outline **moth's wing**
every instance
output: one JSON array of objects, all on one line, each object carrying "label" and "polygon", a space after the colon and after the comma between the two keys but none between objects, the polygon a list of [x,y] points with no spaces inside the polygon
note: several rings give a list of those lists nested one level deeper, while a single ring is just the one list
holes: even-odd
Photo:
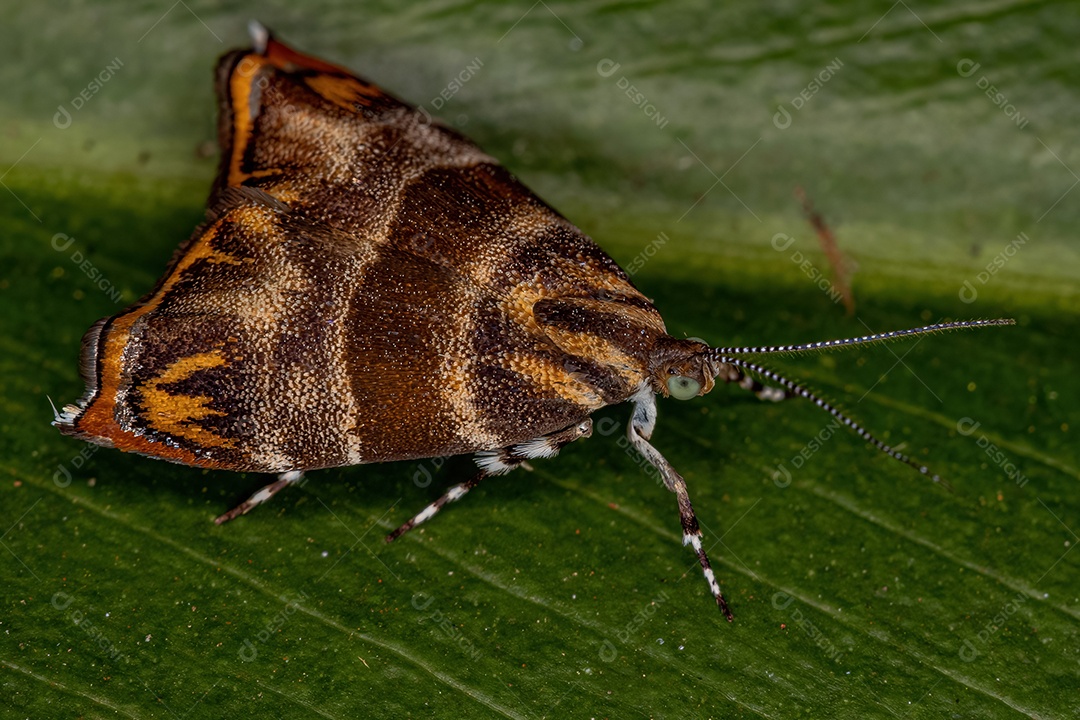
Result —
[{"label": "moth's wing", "polygon": [[88,332],[83,355],[88,392],[78,404],[64,407],[60,430],[85,439],[191,465],[271,472],[496,449],[577,423],[600,406],[625,400],[645,382],[647,355],[639,350],[664,331],[659,315],[611,258],[471,143],[346,71],[294,52],[271,39],[261,51],[227,54],[220,67],[223,160],[206,224],[181,249],[151,295]]},{"label": "moth's wing", "polygon": [[260,48],[226,54],[219,62],[216,79],[219,102],[219,141],[223,153],[210,204],[228,187],[251,186],[260,188],[312,221],[322,222],[362,237],[377,238],[394,210],[395,200],[402,185],[432,166],[452,167],[494,161],[465,138],[348,70],[297,52],[270,36]]},{"label": "moth's wing", "polygon": [[[411,378],[435,381],[452,411],[423,415],[452,433],[428,434],[425,447],[461,451],[499,447],[565,427],[605,404],[623,401],[644,382],[646,346],[665,331],[661,317],[616,263],[584,234],[549,207],[471,141],[345,69],[299,53],[270,37],[263,48],[226,55],[219,65],[224,160],[216,187],[255,186],[287,206],[294,215],[322,223],[348,237],[362,257],[365,277],[384,279],[357,288],[359,306],[390,309],[385,317],[372,316],[351,328],[361,352],[386,359],[399,352],[394,344],[383,346],[381,323],[393,323],[395,309],[415,305],[429,308],[429,326],[411,328],[423,348],[437,347],[445,369],[434,379],[420,366],[428,356],[412,354]],[[404,447],[384,447],[377,457],[396,457]],[[544,319],[537,318],[533,306],[546,300]],[[400,287],[409,287],[409,298],[399,295]]]},{"label": "moth's wing", "polygon": [[[270,472],[489,450],[510,445],[571,425],[603,405],[622,401],[640,381],[632,354],[620,367],[619,343],[641,334],[608,300],[556,296],[544,282],[572,283],[573,269],[553,270],[550,261],[509,255],[481,283],[475,264],[447,265],[414,250],[385,243],[374,249],[338,231],[297,219],[251,190],[235,193],[235,202],[204,229],[147,299],[94,327],[86,337],[84,363],[87,394],[78,404],[64,407],[60,430],[84,439],[190,465]],[[535,282],[514,280],[525,273]]]},{"label": "moth's wing", "polygon": [[546,205],[471,141],[347,70],[297,52],[269,36],[258,49],[228,53],[219,63],[218,82],[221,110],[219,137],[224,154],[209,206],[221,205],[220,196],[241,187],[257,188],[299,219],[340,232],[365,253],[390,248],[429,259],[505,296],[514,285],[532,282],[547,294],[570,293],[587,298],[600,293],[603,298],[651,309],[651,303],[635,289],[618,265],[580,231]]},{"label": "moth's wing", "polygon": [[88,389],[76,405],[66,405],[57,423],[61,431],[92,442],[190,465],[237,470],[278,471],[311,466],[293,463],[303,458],[303,445],[325,447],[334,444],[333,432],[349,409],[344,390],[323,370],[337,359],[325,344],[308,341],[324,323],[340,322],[342,300],[335,296],[340,273],[346,270],[348,249],[336,243],[317,243],[318,232],[299,233],[279,204],[254,190],[238,190],[221,196],[231,204],[215,208],[215,218],[198,230],[151,293],[121,313],[96,324],[84,337],[82,372]]}]

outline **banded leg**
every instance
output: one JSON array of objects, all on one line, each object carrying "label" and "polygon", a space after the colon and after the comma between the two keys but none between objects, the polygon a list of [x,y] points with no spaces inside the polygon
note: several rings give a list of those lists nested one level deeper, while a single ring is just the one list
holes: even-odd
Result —
[{"label": "banded leg", "polygon": [[778,387],[764,385],[755,378],[745,373],[739,368],[733,365],[727,364],[722,371],[722,379],[729,383],[735,382],[743,389],[753,393],[760,399],[775,402],[779,402],[797,396],[797,394],[787,389]]},{"label": "banded leg", "polygon": [[391,542],[418,525],[430,519],[449,503],[459,499],[486,478],[507,473],[519,466],[525,464],[528,459],[553,457],[567,444],[581,438],[590,436],[592,431],[592,420],[588,418],[576,424],[560,431],[495,451],[484,451],[476,454],[475,460],[481,471],[468,481],[453,486],[440,497],[394,531],[386,536],[385,542]]},{"label": "banded leg", "polygon": [[634,414],[628,429],[628,438],[637,451],[651,463],[660,472],[666,487],[676,495],[682,528],[684,545],[691,545],[697,557],[708,586],[720,610],[729,622],[733,621],[733,615],[722,593],[702,543],[702,534],[683,478],[648,441],[655,426],[656,414],[655,397],[650,388],[646,388],[632,399],[635,404]]},{"label": "banded leg", "polygon": [[435,501],[427,506],[419,513],[385,537],[385,542],[390,543],[418,525],[428,520],[436,514],[448,503],[458,500],[477,485],[484,479],[492,475],[482,470],[469,480],[453,486]]},{"label": "banded leg", "polygon": [[304,476],[302,471],[290,471],[279,475],[276,481],[263,487],[243,502],[215,519],[215,524],[220,525],[248,513],[257,506],[267,501],[287,486],[303,481]]}]

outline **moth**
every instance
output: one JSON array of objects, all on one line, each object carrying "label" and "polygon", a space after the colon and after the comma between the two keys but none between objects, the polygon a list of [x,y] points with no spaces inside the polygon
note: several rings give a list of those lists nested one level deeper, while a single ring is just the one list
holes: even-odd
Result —
[{"label": "moth", "polygon": [[95,324],[83,338],[81,373],[87,387],[81,399],[53,413],[59,432],[100,445],[199,468],[278,474],[277,479],[216,520],[219,524],[242,515],[315,469],[473,453],[479,472],[449,490],[386,538],[391,542],[491,476],[505,474],[532,459],[553,457],[564,445],[592,434],[591,413],[610,404],[632,403],[628,439],[676,496],[685,544],[692,546],[716,603],[729,621],[733,617],[706,554],[685,480],[650,442],[657,418],[656,395],[688,399],[710,392],[716,381],[734,383],[772,402],[800,395],[812,401],[885,453],[929,475],[929,470],[888,446],[808,390],[749,358],[850,346],[958,328],[1008,324],[1010,320],[955,322],[868,336],[799,345],[724,348],[670,335],[658,310],[604,251],[468,139],[343,68],[298,52],[253,24],[254,48],[226,53],[217,68],[221,162],[208,202],[207,219],[177,251],[155,288],[132,306]]}]

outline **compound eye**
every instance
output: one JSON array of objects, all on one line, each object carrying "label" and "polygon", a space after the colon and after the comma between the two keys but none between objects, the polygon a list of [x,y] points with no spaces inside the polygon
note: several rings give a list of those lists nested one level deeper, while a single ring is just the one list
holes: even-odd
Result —
[{"label": "compound eye", "polygon": [[693,378],[682,376],[675,376],[668,379],[667,386],[671,396],[681,400],[688,400],[698,396],[701,389],[701,384]]}]

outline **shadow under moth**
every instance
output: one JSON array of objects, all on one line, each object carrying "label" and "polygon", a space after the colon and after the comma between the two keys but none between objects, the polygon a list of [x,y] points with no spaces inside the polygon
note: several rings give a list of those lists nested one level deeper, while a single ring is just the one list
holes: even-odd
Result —
[{"label": "shadow under moth", "polygon": [[473,453],[479,472],[449,490],[386,538],[390,541],[430,518],[488,477],[508,472],[531,459],[553,457],[566,444],[592,434],[591,413],[610,404],[633,403],[627,437],[676,497],[685,543],[692,547],[720,611],[733,618],[707,557],[685,480],[649,441],[657,419],[655,395],[689,399],[710,392],[717,380],[738,385],[769,401],[806,397],[883,452],[929,476],[928,469],[880,441],[821,398],[752,360],[756,356],[824,350],[966,327],[1011,324],[1011,319],[954,322],[868,336],[798,345],[727,348],[670,336],[656,307],[605,252],[471,141],[345,69],[295,51],[253,24],[254,48],[230,52],[218,62],[220,168],[209,197],[207,219],[179,248],[155,288],[135,304],[95,324],[83,338],[81,372],[87,388],[79,400],[53,413],[60,432],[100,445],[200,468],[278,474],[278,479],[217,519],[218,524],[242,515],[314,469]]}]

